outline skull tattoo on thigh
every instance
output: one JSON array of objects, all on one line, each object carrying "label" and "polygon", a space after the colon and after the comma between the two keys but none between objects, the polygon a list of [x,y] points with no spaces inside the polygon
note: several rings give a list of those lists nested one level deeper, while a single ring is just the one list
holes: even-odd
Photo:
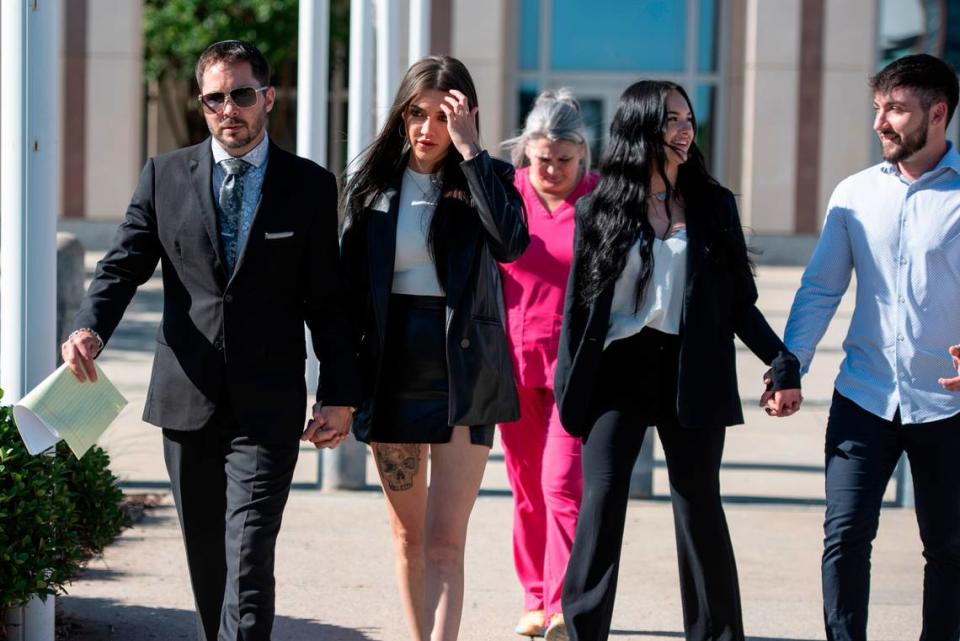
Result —
[{"label": "skull tattoo on thigh", "polygon": [[404,491],[412,488],[415,475],[419,472],[421,460],[421,446],[417,444],[392,444],[376,443],[374,447],[375,457],[383,479],[392,491]]}]

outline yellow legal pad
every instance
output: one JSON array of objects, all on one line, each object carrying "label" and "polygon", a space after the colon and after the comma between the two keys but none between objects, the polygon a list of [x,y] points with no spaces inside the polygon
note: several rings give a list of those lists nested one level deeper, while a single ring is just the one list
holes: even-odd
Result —
[{"label": "yellow legal pad", "polygon": [[39,454],[63,439],[78,458],[82,457],[118,415],[128,402],[95,363],[98,379],[95,383],[78,381],[65,364],[61,366],[20,400],[13,408],[15,423],[30,454]]}]

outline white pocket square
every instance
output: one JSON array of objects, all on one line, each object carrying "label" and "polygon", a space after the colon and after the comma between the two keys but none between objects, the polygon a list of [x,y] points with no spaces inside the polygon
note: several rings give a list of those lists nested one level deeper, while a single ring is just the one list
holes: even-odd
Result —
[{"label": "white pocket square", "polygon": [[265,232],[265,240],[272,240],[289,238],[294,236],[294,231],[283,231],[279,232]]}]

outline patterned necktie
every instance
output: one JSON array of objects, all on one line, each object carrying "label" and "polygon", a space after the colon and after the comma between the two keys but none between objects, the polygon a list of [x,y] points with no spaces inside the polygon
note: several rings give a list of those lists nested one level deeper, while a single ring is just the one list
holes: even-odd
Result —
[{"label": "patterned necktie", "polygon": [[224,258],[227,264],[228,272],[232,274],[236,263],[239,249],[242,214],[244,183],[245,174],[253,167],[249,162],[235,158],[222,160],[219,164],[226,174],[219,193],[220,216],[220,232]]}]

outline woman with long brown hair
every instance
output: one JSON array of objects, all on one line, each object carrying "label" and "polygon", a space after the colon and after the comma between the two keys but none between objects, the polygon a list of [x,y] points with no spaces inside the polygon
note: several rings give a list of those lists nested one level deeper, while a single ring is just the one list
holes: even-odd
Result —
[{"label": "woman with long brown hair", "polygon": [[491,158],[479,143],[477,95],[470,74],[461,62],[449,56],[430,56],[413,64],[403,79],[384,126],[350,178],[344,196],[346,216],[342,238],[342,264],[353,298],[351,306],[359,344],[365,398],[353,421],[356,438],[371,445],[387,501],[396,554],[396,572],[403,605],[414,641],[450,641],[457,638],[463,600],[463,556],[468,520],[479,489],[496,423],[518,419],[518,402],[502,318],[502,294],[497,263],[515,260],[529,244],[522,201],[513,184],[513,166]]}]

